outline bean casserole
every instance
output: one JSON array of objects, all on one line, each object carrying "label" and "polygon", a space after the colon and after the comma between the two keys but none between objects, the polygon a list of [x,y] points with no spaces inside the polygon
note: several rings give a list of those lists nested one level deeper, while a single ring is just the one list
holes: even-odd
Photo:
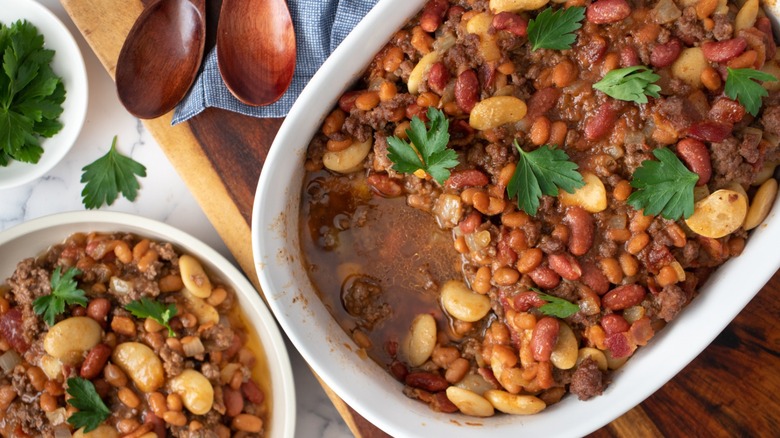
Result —
[{"label": "bean casserole", "polygon": [[205,269],[195,257],[178,252],[170,243],[158,242],[128,233],[77,233],[38,256],[19,261],[13,274],[0,288],[0,436],[19,437],[37,436],[56,437],[197,437],[262,436],[269,408],[261,362],[264,356],[255,334],[249,331],[237,304],[236,293]]},{"label": "bean casserole", "polygon": [[[755,0],[737,4],[720,0],[649,1],[615,0],[551,2],[547,0],[432,0],[378,52],[358,82],[340,98],[309,145],[302,194],[301,245],[309,275],[324,304],[361,349],[404,385],[404,393],[438,411],[488,417],[496,412],[532,415],[571,392],[583,401],[601,394],[616,369],[689,303],[714,269],[743,250],[748,231],[764,221],[778,191],[774,171],[780,157],[780,87],[775,79],[780,76],[771,24]],[[528,189],[549,170],[579,178],[574,186]],[[617,93],[610,85],[636,74],[648,78],[631,99]],[[571,36],[562,47],[544,48],[544,34],[569,26]],[[753,99],[734,90],[740,74],[748,74]],[[558,157],[548,169],[528,171],[542,155]],[[400,166],[404,143],[421,167]],[[438,139],[447,146],[434,154],[424,142]],[[655,186],[646,183],[659,175],[669,177]]]}]

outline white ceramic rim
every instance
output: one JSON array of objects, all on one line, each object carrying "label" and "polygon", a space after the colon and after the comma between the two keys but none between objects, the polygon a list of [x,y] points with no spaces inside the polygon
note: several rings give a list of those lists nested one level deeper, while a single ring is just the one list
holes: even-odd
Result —
[{"label": "white ceramic rim", "polygon": [[[0,247],[19,238],[52,228],[58,227],[80,229],[84,232],[103,231],[131,232],[157,240],[170,242],[180,249],[196,255],[206,265],[213,265],[221,276],[233,283],[240,302],[246,315],[256,326],[256,331],[264,351],[270,375],[269,380],[272,390],[272,411],[270,437],[281,438],[290,438],[294,436],[296,413],[296,398],[291,365],[285,344],[272,314],[266,307],[256,289],[236,267],[219,253],[195,237],[164,223],[127,213],[100,211],[81,211],[55,214],[28,221],[10,228],[0,233]],[[31,248],[30,256],[34,256],[58,241],[47,242],[40,242],[41,248]],[[69,237],[65,233],[60,240]]]},{"label": "white ceramic rim", "polygon": [[[419,402],[406,398],[401,392],[402,385],[369,359],[360,360],[355,352],[358,348],[337,324],[310,288],[311,284],[303,269],[299,253],[298,216],[305,151],[313,134],[339,96],[363,70],[370,59],[357,62],[351,54],[360,53],[362,58],[376,53],[402,24],[422,7],[424,0],[403,2],[381,0],[323,65],[298,98],[281,127],[270,150],[259,179],[253,210],[252,225],[253,250],[257,272],[270,307],[290,339],[311,367],[334,392],[366,419],[392,436],[475,436],[499,433],[539,434],[546,437],[576,437],[588,434],[618,417],[640,403],[672,378],[706,348],[748,303],[780,267],[780,260],[775,247],[780,238],[780,218],[777,199],[768,219],[754,231],[742,255],[728,262],[713,275],[697,297],[676,320],[655,336],[648,346],[641,348],[624,367],[613,374],[613,381],[602,396],[583,403],[570,396],[535,416],[523,417],[506,415],[487,419],[435,413]],[[386,386],[395,384],[397,390],[388,393]],[[322,321],[323,312],[329,317]]]},{"label": "white ceramic rim", "polygon": [[55,50],[52,66],[55,73],[61,77],[66,91],[66,96],[63,106],[63,111],[59,119],[63,124],[62,130],[50,138],[41,138],[41,145],[44,151],[38,163],[34,164],[14,161],[5,167],[0,167],[0,190],[25,184],[42,176],[51,170],[64,158],[75,143],[85,121],[88,103],[88,89],[86,68],[81,52],[74,38],[65,25],[48,8],[33,0],[11,0],[0,9],[0,21],[7,26],[20,19],[25,19],[35,26],[44,37],[44,47]]}]

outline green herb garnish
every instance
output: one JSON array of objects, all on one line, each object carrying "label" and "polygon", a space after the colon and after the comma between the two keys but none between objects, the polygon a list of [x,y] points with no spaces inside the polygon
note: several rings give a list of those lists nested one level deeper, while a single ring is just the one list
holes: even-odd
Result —
[{"label": "green herb garnish", "polygon": [[88,301],[83,290],[78,289],[78,285],[73,276],[82,274],[79,269],[72,267],[68,268],[63,275],[59,265],[52,274],[50,282],[51,284],[51,294],[36,298],[33,302],[33,309],[36,314],[42,315],[45,322],[50,326],[54,325],[55,317],[64,312],[66,304],[71,305],[76,304],[86,308]]},{"label": "green herb garnish", "polygon": [[669,148],[658,148],[653,151],[654,156],[659,160],[645,160],[635,171],[630,185],[637,189],[629,197],[626,202],[635,209],[644,211],[644,215],[656,215],[661,214],[665,219],[676,220],[681,217],[688,218],[694,213],[694,188],[699,178],[697,174],[690,171]]},{"label": "green herb garnish", "polygon": [[55,52],[44,48],[44,38],[30,22],[20,20],[8,27],[0,22],[0,56],[2,56],[2,71],[0,71],[0,165],[6,166],[13,160],[37,164],[43,152],[40,142],[40,137],[48,138],[60,131],[63,125],[57,120],[63,110],[62,104],[66,94],[62,80],[53,71],[50,65]]},{"label": "green herb garnish", "polygon": [[441,110],[429,107],[427,117],[429,121],[427,129],[421,119],[415,116],[411,120],[410,129],[406,130],[410,143],[394,136],[388,138],[388,157],[394,164],[392,168],[400,173],[414,173],[421,169],[426,172],[441,185],[451,176],[449,170],[458,164],[457,155],[454,150],[447,147],[450,138],[448,130],[449,122]]},{"label": "green herb garnish", "polygon": [[585,185],[582,176],[577,170],[578,165],[570,160],[569,156],[562,150],[545,145],[531,152],[524,152],[515,140],[514,145],[520,154],[518,160],[515,171],[507,187],[509,198],[517,198],[518,208],[532,215],[536,215],[539,205],[539,201],[542,195],[556,196],[560,189],[572,193],[577,189]]},{"label": "green herb garnish", "polygon": [[603,92],[609,96],[618,100],[629,101],[643,104],[648,102],[647,95],[658,99],[661,88],[654,83],[661,77],[645,66],[633,66],[609,71],[601,80],[593,85],[593,88]]},{"label": "green herb garnish", "polygon": [[542,314],[559,318],[567,318],[575,314],[580,310],[579,306],[561,298],[546,294],[534,289],[540,298],[547,302],[547,303],[539,307],[539,310]]},{"label": "green herb garnish", "polygon": [[150,318],[167,328],[170,337],[176,337],[175,333],[170,325],[170,321],[177,313],[177,307],[173,304],[166,305],[143,296],[141,299],[130,302],[124,307],[134,316],[140,318]]},{"label": "green herb garnish", "polygon": [[762,98],[768,96],[768,91],[760,84],[755,81],[774,82],[778,80],[774,75],[748,68],[738,69],[727,68],[727,76],[724,89],[724,94],[731,99],[739,101],[751,115],[756,116],[762,103]]},{"label": "green herb garnish", "polygon": [[130,202],[135,200],[140,185],[135,175],[142,177],[146,177],[146,167],[129,157],[125,156],[118,152],[116,148],[117,136],[115,136],[110,149],[108,153],[83,168],[81,182],[86,184],[82,192],[83,203],[87,209],[98,208],[103,205],[112,205],[121,192]]},{"label": "green herb garnish", "polygon": [[110,416],[111,412],[100,397],[91,381],[78,377],[74,377],[67,380],[68,387],[67,392],[71,397],[66,401],[79,410],[70,416],[67,421],[76,428],[84,427],[84,432],[89,432],[95,429],[101,424]]},{"label": "green herb garnish", "polygon": [[529,21],[527,29],[528,38],[532,45],[532,50],[535,51],[541,48],[557,50],[565,50],[570,49],[576,38],[575,31],[581,28],[583,20],[585,16],[585,8],[580,6],[565,8],[553,10],[550,6],[535,17]]}]

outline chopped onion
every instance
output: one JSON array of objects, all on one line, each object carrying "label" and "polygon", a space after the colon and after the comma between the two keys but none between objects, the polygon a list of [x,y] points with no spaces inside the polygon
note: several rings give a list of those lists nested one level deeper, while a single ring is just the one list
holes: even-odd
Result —
[{"label": "chopped onion", "polygon": [[65,425],[65,429],[68,435],[62,435],[70,437],[70,432],[65,424],[67,417],[67,412],[64,407],[60,407],[50,412],[46,412],[46,415],[51,425]]},{"label": "chopped onion", "polygon": [[109,288],[113,293],[123,295],[130,293],[133,289],[132,283],[114,276],[110,280],[110,284]]},{"label": "chopped onion", "polygon": [[21,357],[13,350],[8,350],[0,356],[0,368],[2,368],[3,372],[9,375],[15,367],[21,363]]},{"label": "chopped onion", "polygon": [[72,436],[71,432],[67,426],[62,426],[62,425],[54,428],[54,437],[57,438],[71,438]]},{"label": "chopped onion", "polygon": [[472,233],[466,235],[465,238],[467,245],[471,251],[478,251],[486,247],[490,244],[491,239],[490,232],[486,230],[481,231]]},{"label": "chopped onion", "polygon": [[452,194],[442,194],[435,202],[432,211],[439,226],[444,229],[454,228],[459,222],[463,213],[462,202],[460,197]]},{"label": "chopped onion", "polygon": [[659,24],[666,24],[674,21],[681,17],[682,13],[672,0],[660,0],[653,9],[652,12],[656,22]]},{"label": "chopped onion", "polygon": [[184,351],[186,357],[191,357],[196,356],[205,352],[205,349],[199,337],[190,336],[182,340],[181,344]]}]

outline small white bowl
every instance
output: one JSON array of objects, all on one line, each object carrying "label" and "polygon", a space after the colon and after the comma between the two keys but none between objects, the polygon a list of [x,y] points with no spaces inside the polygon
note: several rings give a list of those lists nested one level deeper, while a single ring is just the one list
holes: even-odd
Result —
[{"label": "small white bowl", "polygon": [[29,182],[44,175],[63,159],[75,142],[82,128],[86,116],[88,97],[87,75],[83,58],[76,41],[63,23],[50,10],[33,0],[13,0],[0,7],[0,22],[8,26],[17,21],[25,19],[35,26],[44,37],[44,46],[55,51],[51,69],[62,78],[66,93],[62,114],[58,117],[64,127],[51,138],[41,138],[41,145],[44,151],[38,163],[34,164],[15,161],[4,167],[0,167],[0,190],[21,185]]},{"label": "small white bowl", "polygon": [[291,366],[285,345],[275,321],[256,290],[241,272],[219,253],[191,235],[163,223],[130,214],[100,211],[86,211],[50,215],[15,226],[0,233],[0,279],[4,280],[12,274],[18,262],[26,258],[35,256],[47,250],[51,245],[62,242],[70,235],[77,232],[128,232],[159,241],[170,242],[179,250],[195,256],[209,272],[217,276],[235,291],[242,311],[246,317],[246,321],[255,331],[263,348],[264,360],[260,360],[267,372],[267,383],[270,387],[270,394],[265,393],[270,403],[270,413],[266,426],[266,436],[272,438],[292,438],[294,434],[296,412],[295,391]]},{"label": "small white bowl", "polygon": [[[407,20],[421,8],[425,0],[404,1],[381,0],[329,58],[303,91],[280,128],[264,164],[255,196],[252,224],[253,249],[257,273],[270,306],[288,336],[314,370],[331,389],[366,419],[394,437],[517,436],[571,437],[584,436],[613,420],[637,405],[667,382],[709,345],[713,340],[744,307],[780,267],[780,256],[776,247],[780,239],[780,207],[777,202],[766,221],[753,232],[742,255],[726,263],[710,278],[698,297],[675,320],[635,354],[624,367],[613,374],[613,380],[603,395],[583,403],[571,395],[538,414],[530,416],[499,415],[485,419],[433,412],[427,405],[402,395],[402,385],[370,359],[357,356],[358,347],[336,322],[319,299],[303,266],[299,238],[299,214],[305,155],[310,140],[340,95],[361,73],[373,56]],[[778,17],[778,8],[774,7],[767,11]]]}]

